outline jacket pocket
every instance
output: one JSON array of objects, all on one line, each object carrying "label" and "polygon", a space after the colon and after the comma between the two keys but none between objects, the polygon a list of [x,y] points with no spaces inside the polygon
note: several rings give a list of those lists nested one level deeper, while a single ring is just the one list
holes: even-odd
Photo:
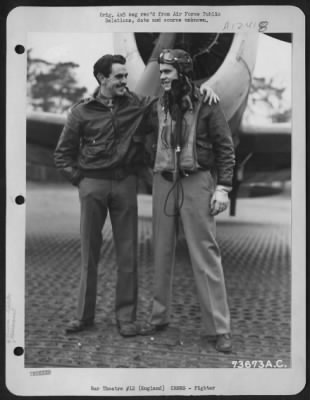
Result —
[{"label": "jacket pocket", "polygon": [[209,192],[213,194],[213,193],[215,190],[215,182],[213,177],[211,171],[207,170],[208,171],[202,171],[201,174],[203,174],[204,180],[204,189]]},{"label": "jacket pocket", "polygon": [[202,141],[200,142],[201,141],[197,142],[198,147],[200,147],[204,149],[211,150],[213,149],[213,144],[209,142]]},{"label": "jacket pocket", "polygon": [[212,143],[206,142],[201,142],[203,143],[198,142],[196,147],[197,151],[197,156],[198,162],[200,166],[207,169],[212,168],[212,167],[214,163],[214,156],[213,147]]},{"label": "jacket pocket", "polygon": [[145,142],[145,138],[141,135],[136,135],[132,137],[132,141],[135,143],[139,143],[143,144]]},{"label": "jacket pocket", "polygon": [[82,157],[84,161],[88,163],[98,159],[99,158],[104,159],[112,156],[111,146],[106,145],[106,144],[95,143],[93,144],[88,144],[83,147],[81,151]]}]

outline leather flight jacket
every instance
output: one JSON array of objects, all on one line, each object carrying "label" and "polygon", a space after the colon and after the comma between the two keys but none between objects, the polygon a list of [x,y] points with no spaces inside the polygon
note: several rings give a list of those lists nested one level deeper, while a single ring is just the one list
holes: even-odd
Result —
[{"label": "leather flight jacket", "polygon": [[77,184],[83,176],[100,178],[115,177],[122,179],[129,174],[134,173],[145,164],[146,153],[144,144],[145,138],[154,128],[152,124],[152,107],[158,98],[140,96],[128,91],[126,95],[115,98],[113,108],[109,107],[94,96],[83,100],[74,105],[69,111],[66,123],[59,139],[54,155],[55,165],[73,184]]},{"label": "leather flight jacket", "polygon": [[[185,176],[194,172],[199,169],[206,170],[211,170],[217,180],[217,184],[225,186],[232,186],[233,173],[235,162],[235,155],[234,146],[230,129],[219,104],[214,104],[210,105],[203,102],[197,88],[195,98],[193,102],[193,111],[185,111],[184,118],[185,123],[182,129],[183,149],[181,147],[181,156],[183,151],[183,162],[180,156],[180,174]],[[172,172],[173,158],[173,149],[170,148],[169,139],[167,139],[173,130],[174,121],[171,126],[165,127],[164,121],[165,117],[165,112],[162,105],[164,100],[160,99],[161,105],[158,109],[158,116],[160,128],[153,140],[152,148],[153,154],[152,158],[153,162],[154,172],[166,171],[164,175],[168,176],[172,175],[167,172]],[[186,158],[192,154],[192,160]],[[185,152],[183,145],[187,146]]]}]

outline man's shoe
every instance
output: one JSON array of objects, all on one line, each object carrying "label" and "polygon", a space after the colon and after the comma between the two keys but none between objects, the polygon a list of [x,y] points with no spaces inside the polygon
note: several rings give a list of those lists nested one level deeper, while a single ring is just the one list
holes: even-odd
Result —
[{"label": "man's shoe", "polygon": [[76,333],[84,330],[94,325],[94,320],[90,319],[92,320],[74,320],[70,322],[66,328],[66,333]]},{"label": "man's shoe", "polygon": [[147,323],[142,326],[140,326],[139,331],[139,335],[143,336],[152,335],[164,330],[168,328],[169,324],[170,323],[159,324],[155,324]]},{"label": "man's shoe", "polygon": [[220,334],[222,335],[217,335],[217,337],[215,347],[218,352],[229,353],[232,351],[232,338],[231,334]]},{"label": "man's shoe", "polygon": [[134,322],[118,321],[117,320],[117,324],[120,335],[124,337],[132,337],[137,335],[138,334],[136,325]]}]

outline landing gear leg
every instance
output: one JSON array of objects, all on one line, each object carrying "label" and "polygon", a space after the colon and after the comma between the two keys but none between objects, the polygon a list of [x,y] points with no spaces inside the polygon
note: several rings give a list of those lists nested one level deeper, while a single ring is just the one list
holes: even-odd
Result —
[{"label": "landing gear leg", "polygon": [[232,190],[230,193],[230,216],[235,216],[236,214],[236,207],[237,199],[239,188],[244,178],[244,170],[245,166],[248,161],[252,156],[252,153],[249,153],[243,160],[241,163],[236,163],[233,175]]},{"label": "landing gear leg", "polygon": [[239,169],[238,166],[235,166],[234,170],[232,186],[232,189],[230,193],[230,216],[234,216],[236,215],[236,211],[237,199],[239,189],[241,182],[238,178],[239,173],[238,172]]}]

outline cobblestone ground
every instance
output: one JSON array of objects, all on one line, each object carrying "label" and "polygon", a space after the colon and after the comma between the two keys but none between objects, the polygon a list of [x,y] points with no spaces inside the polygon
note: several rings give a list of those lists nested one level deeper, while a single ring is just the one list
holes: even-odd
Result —
[{"label": "cobblestone ground", "polygon": [[[92,329],[78,334],[66,335],[64,329],[68,321],[74,316],[77,290],[79,281],[79,207],[76,191],[73,187],[29,184],[27,189],[26,286],[25,366],[30,367],[104,367],[121,368],[138,367],[232,368],[232,360],[281,360],[290,367],[290,303],[290,197],[286,196],[255,199],[241,199],[238,204],[238,217],[232,218],[224,215],[218,219],[218,239],[221,249],[232,320],[234,347],[232,354],[221,354],[215,351],[214,344],[200,334],[200,311],[191,268],[184,239],[178,245],[174,281],[171,325],[168,330],[153,337],[121,338],[117,332],[114,313],[115,257],[110,226],[108,222],[103,231],[103,242],[98,273],[98,289],[96,323]],[[151,240],[150,197],[139,196],[139,320],[147,320],[151,309],[152,265]]]}]

